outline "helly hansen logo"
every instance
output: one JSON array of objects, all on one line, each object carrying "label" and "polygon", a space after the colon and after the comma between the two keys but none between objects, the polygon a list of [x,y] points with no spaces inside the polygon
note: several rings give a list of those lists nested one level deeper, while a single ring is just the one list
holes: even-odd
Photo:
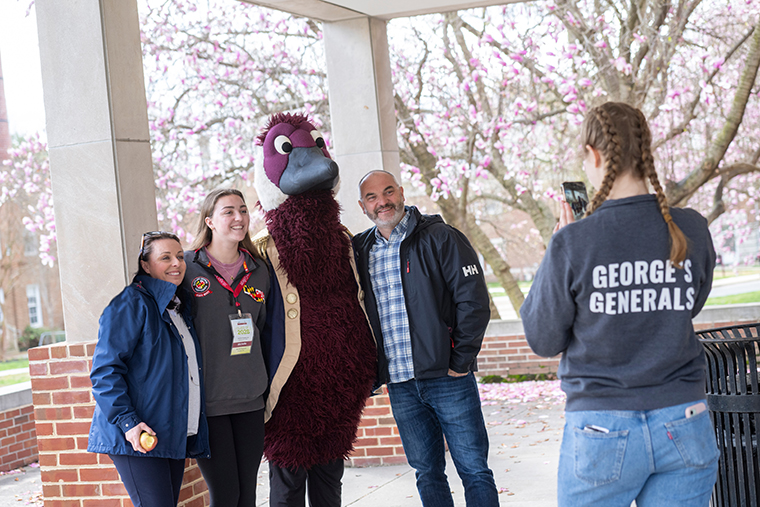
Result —
[{"label": "helly hansen logo", "polygon": [[463,266],[462,269],[465,277],[467,277],[471,275],[477,275],[479,272],[477,265],[470,265],[468,266]]}]

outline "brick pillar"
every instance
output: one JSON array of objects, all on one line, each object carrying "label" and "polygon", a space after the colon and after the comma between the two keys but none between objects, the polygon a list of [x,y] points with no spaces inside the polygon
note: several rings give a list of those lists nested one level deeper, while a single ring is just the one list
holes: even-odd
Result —
[{"label": "brick pillar", "polygon": [[[95,342],[71,344],[63,343],[30,349],[29,353],[33,400],[45,507],[132,507],[131,502],[108,455],[90,453],[86,451],[91,419],[95,404],[91,391],[89,374]],[[209,504],[206,485],[194,460],[186,460],[185,475],[179,501],[179,507],[204,507]]]}]

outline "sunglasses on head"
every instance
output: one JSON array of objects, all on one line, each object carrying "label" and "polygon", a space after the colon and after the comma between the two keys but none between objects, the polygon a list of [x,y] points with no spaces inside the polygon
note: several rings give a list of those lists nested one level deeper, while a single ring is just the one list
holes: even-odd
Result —
[{"label": "sunglasses on head", "polygon": [[142,259],[146,242],[146,239],[148,239],[166,234],[164,231],[151,231],[143,233],[141,240],[139,258]]}]

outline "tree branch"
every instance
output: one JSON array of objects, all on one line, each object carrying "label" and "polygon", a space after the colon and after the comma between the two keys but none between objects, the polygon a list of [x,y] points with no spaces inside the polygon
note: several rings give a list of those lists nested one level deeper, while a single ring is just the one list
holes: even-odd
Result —
[{"label": "tree branch", "polygon": [[706,157],[697,169],[693,171],[678,183],[669,182],[666,188],[668,199],[671,205],[677,205],[690,197],[705,182],[709,179],[720,163],[734,138],[741,124],[750,94],[760,66],[760,30],[754,30],[749,51],[746,58],[745,65],[738,84],[731,108],[721,131],[712,143]]}]

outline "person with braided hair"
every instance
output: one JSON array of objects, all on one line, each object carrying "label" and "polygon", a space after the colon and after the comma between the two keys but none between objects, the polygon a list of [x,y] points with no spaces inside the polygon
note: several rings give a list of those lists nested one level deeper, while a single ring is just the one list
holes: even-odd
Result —
[{"label": "person with braided hair", "polygon": [[[558,470],[558,506],[629,506],[635,500],[637,507],[668,506],[707,506],[717,475],[719,453],[705,402],[706,358],[693,330],[692,319],[700,311],[710,292],[716,256],[705,218],[692,209],[670,208],[658,179],[651,150],[651,133],[642,111],[623,103],[608,102],[588,112],[581,133],[586,175],[596,192],[589,204],[585,218],[574,223],[570,205],[562,203],[560,219],[528,295],[520,311],[527,341],[535,353],[548,358],[562,353],[557,375],[567,396],[564,431]],[[648,181],[655,193],[649,194]]]}]

